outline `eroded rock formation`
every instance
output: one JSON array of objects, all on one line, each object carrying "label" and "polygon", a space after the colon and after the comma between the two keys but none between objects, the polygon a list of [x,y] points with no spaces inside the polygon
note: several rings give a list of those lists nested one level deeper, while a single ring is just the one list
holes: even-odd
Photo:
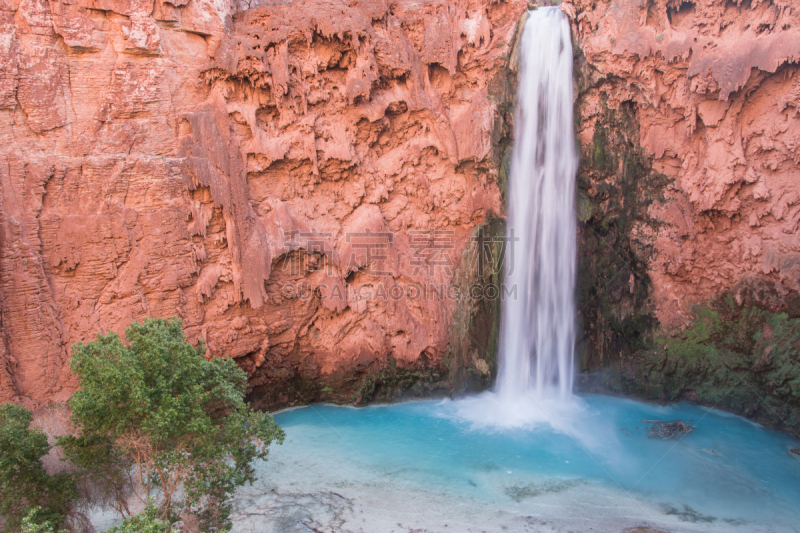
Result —
[{"label": "eroded rock formation", "polygon": [[[475,274],[475,265],[492,259],[492,235],[502,234],[503,174],[507,171],[514,78],[513,42],[526,1],[446,0],[382,2],[269,2],[255,9],[209,0],[6,0],[0,7],[0,193],[0,400],[63,401],[76,388],[66,364],[70,344],[151,316],[180,316],[191,340],[204,340],[212,356],[234,356],[247,371],[259,406],[286,405],[300,398],[364,402],[409,387],[460,389],[470,374],[486,386],[493,366],[490,349],[496,345],[497,301],[457,301],[447,287],[466,288],[475,280],[498,282],[497,272]],[[739,307],[800,315],[800,160],[800,9],[790,0],[563,0],[575,36],[577,132],[582,148],[578,203],[584,368],[597,368],[617,359],[622,367],[653,346],[652,335],[695,327],[698,305],[729,293]],[[789,348],[772,348],[773,321],[767,315],[752,372],[761,372]]]},{"label": "eroded rock formation", "polygon": [[655,233],[642,228],[642,238],[651,238],[656,251],[651,270],[657,317],[667,329],[682,324],[690,305],[730,289],[749,276],[772,280],[781,298],[800,290],[800,239],[796,236],[800,219],[800,163],[797,148],[800,141],[800,7],[788,0],[761,1],[699,0],[695,2],[675,0],[594,2],[566,0],[561,8],[571,16],[587,67],[587,79],[579,101],[580,125],[579,138],[583,146],[594,146],[596,120],[609,110],[632,106],[632,116],[645,157],[652,159],[652,168],[670,179],[664,191],[665,202],[654,203],[650,214],[665,224]]},{"label": "eroded rock formation", "polygon": [[[668,333],[677,339],[659,343],[660,356],[647,359],[651,366],[637,371],[635,380],[653,380],[646,394],[671,400],[677,395],[753,414],[760,400],[775,396],[775,406],[767,406],[763,418],[773,423],[784,415],[789,401],[796,416],[800,398],[786,386],[800,378],[800,364],[788,330],[781,378],[769,374],[780,358],[775,350],[782,341],[770,340],[777,318],[750,313],[749,307],[800,317],[800,155],[800,6],[790,0],[563,0],[562,9],[570,17],[576,40],[576,120],[583,153],[579,180],[583,285],[581,289],[587,344],[583,351],[584,368],[596,368],[617,360],[622,368],[653,346],[652,335]],[[701,320],[718,331],[693,337],[699,348],[683,345],[683,355],[669,351],[688,339],[679,332]],[[699,397],[697,392],[713,383],[741,395],[738,399]],[[729,295],[732,299],[707,316],[697,314],[702,305]],[[697,354],[711,345],[719,347],[710,358],[734,352],[740,360],[724,356],[717,362]],[[735,369],[725,379],[708,371],[717,364],[720,371]]]},{"label": "eroded rock formation", "polygon": [[[101,331],[122,331],[130,322],[152,316],[181,316],[191,341],[204,340],[212,356],[235,357],[250,376],[253,387],[270,391],[262,405],[284,404],[326,392],[357,402],[366,381],[367,395],[375,394],[374,373],[383,372],[410,384],[424,377],[453,386],[447,355],[457,300],[407,297],[410,286],[445,288],[470,268],[473,229],[502,210],[497,143],[509,130],[505,68],[524,2],[475,0],[274,2],[242,12],[222,0],[6,0],[0,7],[0,142],[0,297],[0,400],[65,400],[77,386],[67,368],[68,347]],[[485,373],[487,364],[474,352],[463,363]],[[431,238],[444,247],[432,255]],[[371,246],[368,235],[379,236],[379,245]]]}]

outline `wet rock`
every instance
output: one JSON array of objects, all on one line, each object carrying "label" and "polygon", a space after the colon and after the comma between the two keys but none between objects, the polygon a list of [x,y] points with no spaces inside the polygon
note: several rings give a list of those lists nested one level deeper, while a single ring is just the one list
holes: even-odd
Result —
[{"label": "wet rock", "polygon": [[[800,169],[792,146],[800,125],[800,68],[795,61],[800,53],[800,11],[775,2],[692,2],[617,0],[564,0],[560,7],[570,17],[579,53],[576,63],[579,83],[576,105],[577,134],[585,153],[579,206],[597,205],[596,213],[583,206],[579,214],[595,231],[612,231],[614,217],[625,226],[620,230],[630,241],[650,285],[650,303],[656,318],[666,330],[683,326],[691,316],[691,303],[701,303],[729,291],[745,302],[756,302],[774,310],[789,311],[800,289],[800,243],[797,239]],[[649,192],[642,181],[648,173],[659,174],[668,180],[659,193],[663,201],[643,202]],[[638,154],[627,155],[615,138],[624,128],[636,133],[628,137]],[[599,136],[609,114],[617,114],[613,132]],[[612,302],[618,303],[619,285],[611,283]],[[624,301],[615,310],[617,316],[630,312]],[[644,168],[639,171],[630,163],[640,155]],[[600,253],[626,254],[616,245]],[[629,110],[627,124],[618,121]]]}]

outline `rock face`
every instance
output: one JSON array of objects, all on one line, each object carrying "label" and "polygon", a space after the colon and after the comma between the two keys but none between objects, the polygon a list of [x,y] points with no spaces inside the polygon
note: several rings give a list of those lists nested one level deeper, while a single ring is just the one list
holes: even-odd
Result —
[{"label": "rock face", "polygon": [[[316,399],[356,402],[392,397],[399,390],[459,390],[472,380],[482,387],[491,381],[499,305],[492,299],[464,297],[475,282],[497,282],[495,235],[502,234],[503,191],[510,144],[514,81],[513,43],[527,2],[480,0],[262,2],[261,7],[206,0],[4,0],[0,7],[0,399],[36,402],[66,399],[77,386],[66,367],[70,344],[151,316],[179,316],[191,341],[204,340],[211,356],[234,357],[248,373],[255,405],[269,407]],[[753,389],[773,388],[776,353],[793,362],[792,323],[748,308],[800,316],[800,66],[800,9],[790,0],[563,0],[573,28],[576,63],[576,125],[582,150],[578,200],[583,369],[594,369],[616,360],[623,368],[653,346],[656,333],[697,330],[697,305],[729,294],[740,309],[706,317],[712,324],[742,322],[763,333],[738,352],[761,377]],[[656,396],[694,399],[726,406],[727,400],[707,400],[698,387],[664,384],[665,360],[654,361],[662,380],[655,386],[642,373],[641,356],[633,380]]]},{"label": "rock face", "polygon": [[[775,424],[792,414],[791,427],[800,428],[800,394],[786,384],[800,382],[800,367],[794,337],[800,330],[800,295],[800,151],[800,7],[792,0],[563,0],[562,9],[570,17],[576,42],[576,120],[582,151],[579,186],[581,300],[584,322],[583,368],[588,370],[615,364],[636,383],[626,388],[664,399],[684,398],[725,407]],[[701,306],[715,300],[724,302],[701,314]],[[711,391],[713,384],[728,392]]]},{"label": "rock face", "polygon": [[[275,2],[243,12],[221,0],[5,0],[0,6],[0,318],[0,399],[36,402],[66,399],[77,386],[67,367],[69,346],[100,331],[123,331],[130,322],[153,316],[180,316],[191,341],[204,340],[212,356],[235,357],[250,376],[254,397],[267,407],[328,393],[347,402],[375,394],[376,374],[408,385],[425,378],[455,387],[447,356],[453,318],[462,304],[444,294],[457,276],[471,277],[474,229],[502,210],[497,143],[508,134],[508,94],[505,69],[524,2],[476,0]],[[461,364],[486,372],[486,362],[468,352]]]},{"label": "rock face", "polygon": [[565,0],[561,8],[570,15],[585,62],[585,81],[576,112],[580,114],[579,140],[584,147],[595,146],[597,122],[611,110],[621,114],[627,107],[641,147],[653,170],[667,178],[662,202],[654,203],[647,214],[663,223],[655,232],[641,225],[639,238],[654,246],[650,267],[656,315],[666,329],[685,324],[691,305],[732,289],[744,281],[754,278],[775,288],[774,308],[785,308],[800,289],[800,239],[797,232],[800,221],[800,66],[800,8],[790,0],[738,1],[623,0],[601,1]]}]

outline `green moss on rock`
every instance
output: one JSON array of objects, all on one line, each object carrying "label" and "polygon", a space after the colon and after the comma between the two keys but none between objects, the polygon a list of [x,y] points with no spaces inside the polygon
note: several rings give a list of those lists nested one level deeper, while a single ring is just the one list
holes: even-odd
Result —
[{"label": "green moss on rock", "polygon": [[774,312],[760,308],[739,306],[731,295],[727,295],[698,309],[689,327],[671,336],[658,336],[651,347],[636,355],[634,364],[620,370],[620,390],[664,401],[689,400],[741,414],[773,428],[800,433],[800,319],[791,318],[785,313]]},{"label": "green moss on rock", "polygon": [[379,372],[368,376],[362,383],[361,387],[354,396],[353,403],[357,405],[364,405],[374,402],[386,403],[398,400],[402,398],[421,397],[426,397],[437,394],[446,394],[450,391],[451,385],[449,371],[446,367],[440,366],[401,368],[390,364]]},{"label": "green moss on rock", "polygon": [[[647,266],[653,247],[652,236],[661,223],[649,215],[649,208],[653,202],[664,201],[664,190],[669,181],[664,176],[652,170],[651,162],[640,149],[638,126],[633,105],[629,103],[612,110],[604,104],[602,113],[596,119],[592,143],[582,147],[576,201],[579,225],[577,298],[582,321],[584,338],[578,343],[582,370],[591,370],[605,366],[617,359],[626,357],[648,346],[657,327],[650,298],[650,281]],[[582,102],[579,98],[576,114],[580,113]]]},{"label": "green moss on rock", "polygon": [[[466,390],[477,391],[489,388],[497,374],[501,301],[501,292],[496,299],[485,297],[485,288],[491,286],[502,290],[503,272],[501,261],[505,253],[503,241],[505,233],[505,220],[499,217],[492,217],[473,230],[469,244],[463,252],[459,269],[456,273],[454,283],[462,296],[457,305],[451,321],[451,336],[448,361],[454,380],[454,393],[458,394]],[[471,287],[480,287],[480,297],[474,299],[470,294]]]}]

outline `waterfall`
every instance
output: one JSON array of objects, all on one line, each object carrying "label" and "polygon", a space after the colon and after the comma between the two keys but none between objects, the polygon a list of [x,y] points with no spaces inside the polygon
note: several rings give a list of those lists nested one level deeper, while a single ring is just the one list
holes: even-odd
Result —
[{"label": "waterfall", "polygon": [[505,286],[516,287],[516,297],[508,297],[503,301],[500,348],[500,361],[496,389],[499,397],[509,400],[522,396],[563,401],[571,398],[574,374],[576,237],[574,201],[577,158],[573,129],[572,47],[568,20],[558,7],[544,7],[531,12],[524,29],[520,46],[520,74],[515,122],[515,140],[509,180],[507,234],[509,240],[505,262]]}]

